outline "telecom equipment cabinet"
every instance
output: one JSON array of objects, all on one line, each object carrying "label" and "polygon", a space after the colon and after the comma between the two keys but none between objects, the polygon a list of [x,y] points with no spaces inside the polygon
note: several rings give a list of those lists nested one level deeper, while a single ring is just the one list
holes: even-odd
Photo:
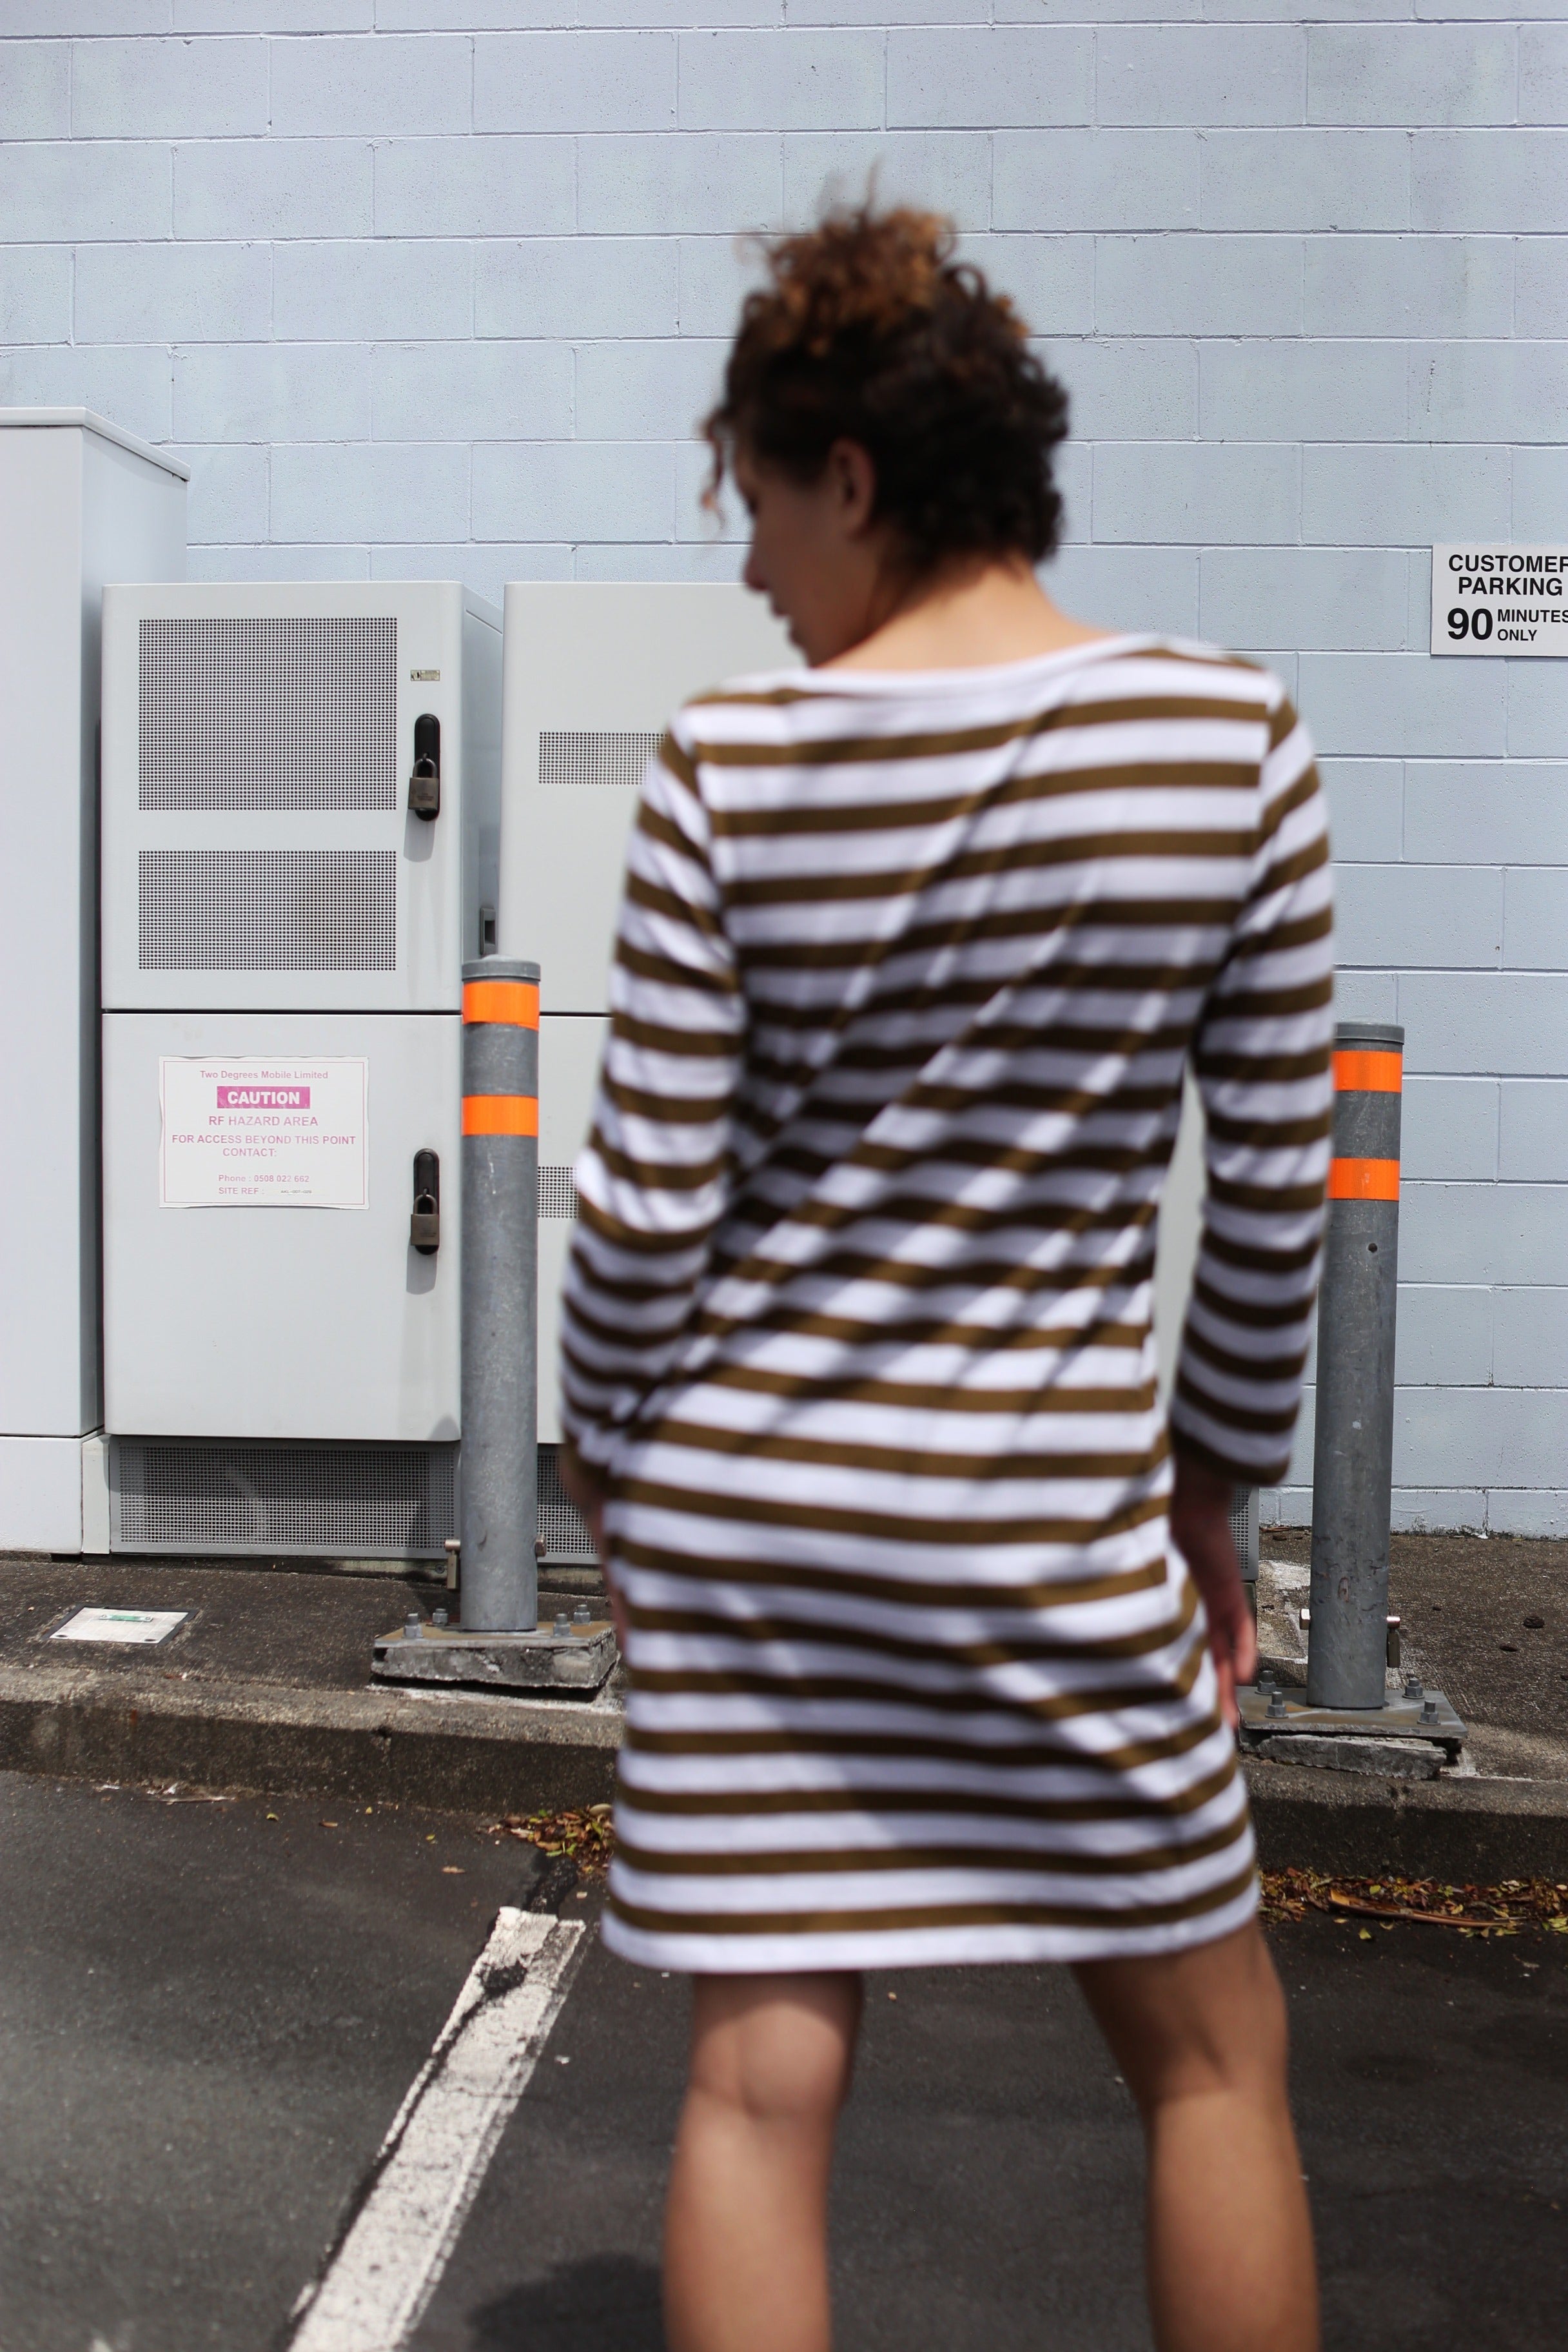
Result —
[{"label": "telecom equipment cabinet", "polygon": [[118,578],[179,580],[185,571],[186,467],[83,408],[0,409],[0,705],[5,710],[4,854],[0,860],[0,1076],[7,1245],[0,1255],[0,1551],[100,1552],[108,1549],[109,1518],[100,1365],[98,937],[96,917],[100,612],[103,583]]},{"label": "telecom equipment cabinet", "polygon": [[540,1531],[550,1557],[591,1558],[587,1531],[562,1491],[554,1463],[561,1434],[556,1383],[560,1294],[575,1203],[572,1166],[585,1139],[608,1014],[610,967],[629,828],[643,775],[671,714],[689,697],[731,677],[796,666],[799,656],[762,599],[736,585],[510,583],[506,589],[500,927],[503,951],[541,964],[538,1302]]},{"label": "telecom equipment cabinet", "polygon": [[125,1549],[436,1558],[457,1526],[459,1356],[461,962],[494,949],[498,890],[500,615],[454,583],[304,584],[112,588],[104,601],[102,888],[105,1369],[113,1547]]}]

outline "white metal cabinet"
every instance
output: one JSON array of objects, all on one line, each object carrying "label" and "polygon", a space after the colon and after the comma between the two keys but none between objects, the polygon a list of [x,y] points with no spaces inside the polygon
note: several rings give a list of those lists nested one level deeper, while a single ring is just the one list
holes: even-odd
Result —
[{"label": "white metal cabinet", "polygon": [[102,1549],[107,1540],[99,1357],[98,1016],[96,895],[100,601],[105,580],[179,578],[184,572],[186,467],[83,409],[0,409],[0,694],[7,747],[0,783],[4,848],[0,856],[0,1131],[6,1138],[5,1206],[12,1239],[0,1256],[0,1549]]},{"label": "white metal cabinet", "polygon": [[[444,1442],[458,1437],[460,1018],[450,1015],[115,1013],[104,1018],[106,1396],[110,1428],[139,1436]],[[364,1206],[164,1204],[161,1066],[164,1060],[258,1076],[334,1062],[364,1062]],[[414,1153],[428,1148],[439,1154],[441,1243],[434,1257],[415,1253],[409,1240]]]},{"label": "white metal cabinet", "polygon": [[[795,666],[798,657],[763,600],[736,585],[509,583],[505,604],[500,932],[505,952],[538,960],[542,969],[540,1050],[539,1438],[544,1447],[560,1443],[558,1363],[561,1290],[574,1211],[570,1170],[586,1135],[609,1006],[609,972],[629,829],[643,773],[670,716],[691,695],[738,675]],[[541,1496],[551,1493],[547,1464]]]},{"label": "white metal cabinet", "polygon": [[[458,1419],[461,962],[494,946],[499,860],[500,614],[452,582],[124,587],[105,599],[103,927],[106,1393],[116,1548],[430,1557],[455,1528]],[[440,1160],[442,1241],[435,1258],[410,1247],[416,1151]],[[340,1182],[351,1146],[363,1181]]]}]

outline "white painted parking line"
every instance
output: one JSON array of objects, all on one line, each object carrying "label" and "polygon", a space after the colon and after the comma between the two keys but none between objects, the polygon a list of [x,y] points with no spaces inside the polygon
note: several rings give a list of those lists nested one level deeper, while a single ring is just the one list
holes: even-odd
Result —
[{"label": "white painted parking line", "polygon": [[290,2352],[398,2352],[415,2329],[447,2263],[502,2132],[538,2062],[584,1948],[584,1924],[503,1907],[445,2027],[388,2131],[358,2206],[317,2283],[300,2297]]}]

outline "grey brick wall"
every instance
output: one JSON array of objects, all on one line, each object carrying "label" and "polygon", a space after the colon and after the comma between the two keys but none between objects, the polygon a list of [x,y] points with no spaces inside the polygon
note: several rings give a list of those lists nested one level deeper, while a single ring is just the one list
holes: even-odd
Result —
[{"label": "grey brick wall", "polygon": [[[189,458],[197,576],[462,576],[493,595],[507,577],[731,577],[739,543],[701,519],[691,421],[709,398],[744,278],[735,234],[809,220],[829,179],[853,193],[876,163],[883,190],[952,211],[973,256],[1016,293],[1076,395],[1058,593],[1090,618],[1208,635],[1262,655],[1296,691],[1323,750],[1340,864],[1343,1008],[1401,1018],[1410,1032],[1397,1476],[1405,1521],[1568,1533],[1568,676],[1563,664],[1429,663],[1426,546],[1433,538],[1568,539],[1568,34],[1560,0],[0,0],[0,398],[90,404]],[[1305,1514],[1310,1420],[1280,1510]]]}]

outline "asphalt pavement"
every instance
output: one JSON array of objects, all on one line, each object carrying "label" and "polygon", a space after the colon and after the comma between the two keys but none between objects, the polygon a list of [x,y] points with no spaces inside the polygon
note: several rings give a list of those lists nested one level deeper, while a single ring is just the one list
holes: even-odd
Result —
[{"label": "asphalt pavement", "polygon": [[[472,1820],[298,1799],[174,1801],[153,1793],[0,1775],[0,2346],[4,2352],[274,2352],[502,1906],[552,1904],[591,1919],[598,1896],[542,1880],[539,1857]],[[1440,2352],[1485,2341],[1525,2352],[1560,2345],[1568,2257],[1568,1939],[1543,1932],[1483,1943],[1427,1925],[1367,1928],[1316,1916],[1274,1932],[1294,2022],[1298,2111],[1323,2259],[1328,2352]],[[1139,2272],[1140,2139],[1129,2100],[1060,1971],[910,1971],[871,1980],[864,2046],[835,2189],[840,2352],[1147,2352]],[[617,1964],[595,1945],[575,1979],[412,2343],[428,2352],[657,2352],[659,2196],[680,2085],[687,2001],[682,1981]]]},{"label": "asphalt pavement", "polygon": [[537,1868],[533,1849],[488,1840],[468,1822],[298,1800],[181,1801],[0,1774],[0,2346],[4,2352],[262,2352],[275,2338],[437,2032],[500,1903],[525,1902]]},{"label": "asphalt pavement", "polygon": [[[1518,2352],[1561,2352],[1568,2284],[1568,1958],[1557,1935],[1481,1944],[1426,1925],[1362,1930],[1320,1918],[1279,1929],[1272,1937],[1292,2010],[1296,2107],[1323,2264],[1326,2352],[1459,2352],[1486,2342]],[[911,1971],[871,1979],[856,2090],[843,2133],[834,2195],[836,2296],[841,2352],[1149,2352],[1140,2273],[1141,2149],[1133,2110],[1065,1971]],[[615,1962],[601,1948],[589,1957],[543,2063],[501,2144],[457,2253],[414,2340],[418,2352],[658,2352],[658,2260],[660,2179],[678,2106],[687,2001],[682,1984]]]}]

